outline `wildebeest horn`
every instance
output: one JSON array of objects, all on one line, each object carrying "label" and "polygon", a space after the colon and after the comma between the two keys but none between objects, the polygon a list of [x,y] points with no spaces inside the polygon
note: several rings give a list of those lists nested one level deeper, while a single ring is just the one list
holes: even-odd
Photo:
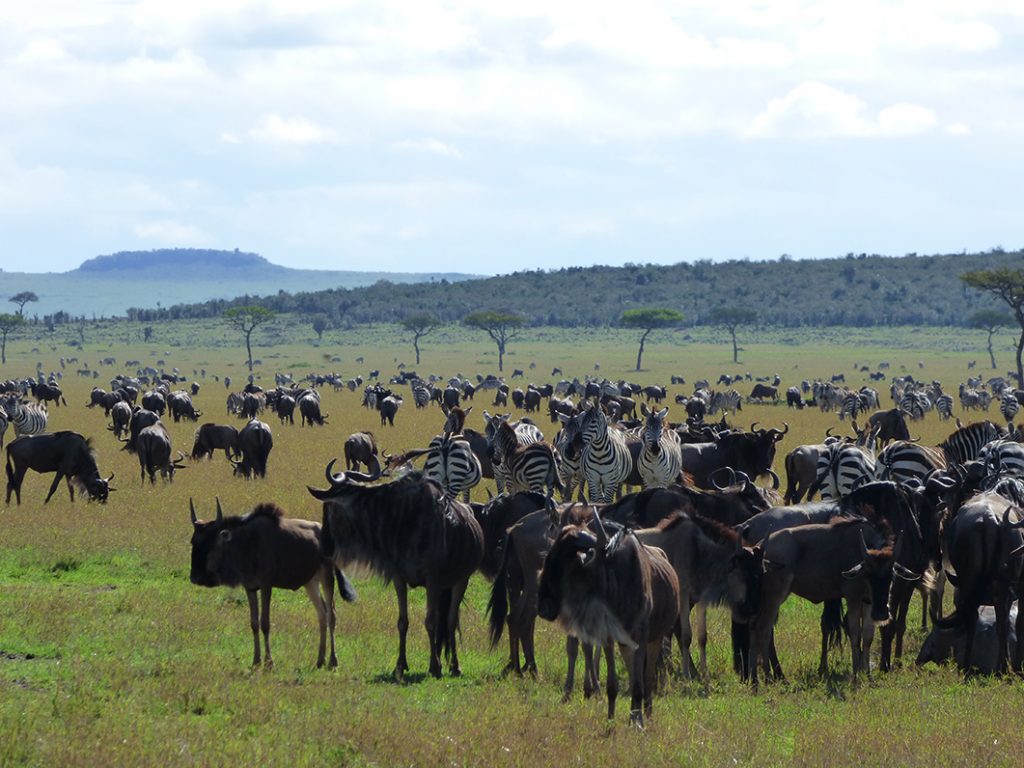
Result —
[{"label": "wildebeest horn", "polygon": [[827,428],[825,435],[826,438],[832,437],[832,432],[834,428],[834,427],[831,426]]},{"label": "wildebeest horn", "polygon": [[488,495],[488,500],[491,501],[494,499],[494,496],[489,487],[485,489]]},{"label": "wildebeest horn", "polygon": [[219,522],[223,520],[223,514],[220,502],[219,497],[215,497],[216,501],[216,515],[217,513],[216,521]]},{"label": "wildebeest horn", "polygon": [[718,484],[715,478],[721,472],[727,470],[730,474],[730,478],[729,485],[735,485],[736,481],[736,474],[732,467],[726,466],[718,468],[711,473],[708,478],[715,489],[721,492],[727,489]]},{"label": "wildebeest horn", "polygon": [[751,425],[750,430],[753,433],[759,432],[756,428],[756,426],[759,422],[754,421]]},{"label": "wildebeest horn", "polygon": [[325,474],[326,478],[332,487],[344,484],[346,481],[346,473],[341,473],[338,475],[334,475],[332,471],[337,459],[335,458],[330,461],[325,470]]},{"label": "wildebeest horn", "polygon": [[108,483],[112,481],[114,477],[114,473],[112,472],[110,476],[108,476],[105,480],[106,483]]},{"label": "wildebeest horn", "polygon": [[593,510],[593,517],[598,529],[598,543],[602,549],[608,544],[608,539],[607,532],[600,517],[596,507]]},{"label": "wildebeest horn", "polygon": [[190,496],[190,511],[191,521],[193,525],[197,525],[197,516],[195,511],[193,499]]},{"label": "wildebeest horn", "polygon": [[865,538],[864,533],[862,528],[859,534],[861,548],[861,552],[862,556],[865,560],[868,558],[868,549]]},{"label": "wildebeest horn", "polygon": [[899,578],[905,581],[916,581],[921,579],[921,575],[914,572],[899,563],[894,563],[893,568],[893,573]]},{"label": "wildebeest horn", "polygon": [[773,480],[773,490],[777,491],[780,487],[780,479],[778,475],[770,468],[767,471],[771,476]]},{"label": "wildebeest horn", "polygon": [[1015,507],[1009,506],[1004,512],[1002,520],[1002,525],[1010,529],[1024,528],[1024,516],[1016,523],[1010,521],[1009,516],[1011,511],[1016,509]]}]

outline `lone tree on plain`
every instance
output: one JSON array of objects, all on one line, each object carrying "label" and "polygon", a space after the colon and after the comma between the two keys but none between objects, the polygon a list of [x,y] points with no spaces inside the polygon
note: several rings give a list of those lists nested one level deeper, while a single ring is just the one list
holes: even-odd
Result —
[{"label": "lone tree on plain", "polygon": [[247,353],[247,364],[251,374],[253,367],[253,362],[251,346],[251,337],[254,330],[258,327],[272,320],[275,315],[274,311],[265,307],[251,305],[228,308],[223,315],[231,327],[239,331],[244,335]]},{"label": "lone tree on plain", "polygon": [[668,308],[638,308],[624,311],[619,320],[619,324],[624,327],[642,329],[643,333],[640,338],[636,366],[636,371],[640,372],[642,359],[646,340],[653,330],[680,326],[684,318],[681,312]]},{"label": "lone tree on plain", "polygon": [[6,364],[6,346],[8,335],[11,331],[24,323],[24,318],[20,315],[8,313],[2,313],[0,316],[0,364]]},{"label": "lone tree on plain", "polygon": [[1024,269],[1014,269],[1003,267],[989,270],[973,270],[960,275],[961,280],[970,287],[992,294],[1007,304],[1021,330],[1016,346],[1017,386],[1024,385],[1024,363],[1021,358],[1024,353]]},{"label": "lone tree on plain", "polygon": [[328,318],[324,315],[317,315],[312,320],[312,327],[315,333],[317,333],[318,341],[322,341],[323,332],[328,329],[329,325]]},{"label": "lone tree on plain", "polygon": [[426,336],[438,328],[440,323],[437,317],[428,313],[418,313],[405,318],[402,322],[403,328],[413,334],[413,343],[417,367],[420,363],[420,350],[419,343],[420,339]]},{"label": "lone tree on plain", "polygon": [[1012,322],[1010,316],[1004,312],[997,310],[982,310],[973,314],[968,320],[970,327],[987,331],[987,351],[990,356],[991,368],[995,370],[997,366],[994,355],[992,337],[1001,328],[1007,326]]},{"label": "lone tree on plain", "polygon": [[31,302],[37,302],[38,298],[37,294],[31,291],[22,291],[10,297],[9,301],[18,305],[18,317],[24,317],[24,304]]},{"label": "lone tree on plain", "polygon": [[485,331],[496,344],[499,355],[499,372],[503,372],[503,358],[506,351],[507,343],[517,337],[518,333],[524,322],[524,318],[511,312],[487,310],[472,313],[463,318],[463,323],[469,327]]},{"label": "lone tree on plain", "polygon": [[708,313],[707,320],[709,324],[726,328],[731,335],[733,350],[733,362],[738,363],[738,349],[736,330],[739,326],[753,324],[757,319],[757,313],[752,309],[741,307],[720,307],[714,308]]}]

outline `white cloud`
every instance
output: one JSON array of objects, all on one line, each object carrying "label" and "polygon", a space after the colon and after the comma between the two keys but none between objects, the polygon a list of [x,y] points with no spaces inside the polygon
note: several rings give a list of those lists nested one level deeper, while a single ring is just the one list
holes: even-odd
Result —
[{"label": "white cloud", "polygon": [[865,103],[858,97],[817,81],[807,81],[793,88],[784,97],[772,99],[764,110],[754,118],[747,132],[751,136],[808,138],[886,136],[905,136],[923,132],[932,128],[938,122],[935,113],[930,109],[910,103],[899,103],[881,109],[875,118],[870,117]]},{"label": "white cloud", "polygon": [[411,152],[433,154],[454,158],[460,158],[463,156],[456,146],[441,141],[432,137],[418,139],[412,139],[395,142],[392,146],[395,151],[404,152]]},{"label": "white cloud", "polygon": [[944,129],[949,135],[956,136],[969,136],[972,132],[970,126],[962,122],[957,122],[946,125]]},{"label": "white cloud", "polygon": [[327,131],[317,124],[303,117],[298,116],[286,118],[276,113],[272,113],[262,118],[256,127],[249,131],[249,135],[257,141],[271,143],[304,144],[313,144],[328,141],[330,137]]},{"label": "white cloud", "polygon": [[198,227],[173,220],[163,219],[140,222],[134,226],[133,231],[138,238],[159,245],[198,245],[207,241],[207,235]]}]

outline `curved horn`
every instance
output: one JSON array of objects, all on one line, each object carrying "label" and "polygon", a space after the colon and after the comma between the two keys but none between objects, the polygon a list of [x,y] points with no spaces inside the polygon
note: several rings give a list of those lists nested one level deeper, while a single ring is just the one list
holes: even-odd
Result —
[{"label": "curved horn", "polygon": [[827,428],[825,435],[826,438],[832,437],[832,432],[834,428],[835,427],[831,426]]},{"label": "curved horn", "polygon": [[893,563],[893,574],[904,581],[916,581],[921,579],[921,575],[914,572],[899,563]]},{"label": "curved horn", "polygon": [[112,472],[110,476],[108,476],[105,480],[108,484],[112,481],[114,477],[114,473]]},{"label": "curved horn", "polygon": [[779,476],[769,467],[768,472],[771,476],[773,480],[773,490],[778,491],[780,487],[781,482]]},{"label": "curved horn", "polygon": [[346,480],[347,473],[341,473],[338,475],[333,475],[332,471],[337,459],[333,458],[326,467],[325,472],[326,478],[332,487],[344,484]]},{"label": "curved horn", "polygon": [[864,560],[868,559],[868,549],[865,538],[864,533],[862,528],[859,534],[860,543],[861,547],[861,553]]},{"label": "curved horn", "polygon": [[223,519],[223,514],[220,502],[219,497],[216,497],[216,521],[220,523]]},{"label": "curved horn", "polygon": [[608,539],[607,532],[596,508],[593,509],[593,517],[598,529],[598,543],[602,549],[608,545]]},{"label": "curved horn", "polygon": [[197,519],[196,511],[195,511],[193,499],[190,496],[190,511],[191,521],[193,525],[196,525],[198,520]]},{"label": "curved horn", "polygon": [[728,470],[730,472],[731,478],[729,485],[735,484],[736,480],[735,471],[730,467],[724,466],[716,469],[707,477],[709,481],[715,489],[721,492],[726,490],[727,486],[724,487],[718,484],[716,480],[718,473]]},{"label": "curved horn", "polygon": [[1009,529],[1024,528],[1024,517],[1016,523],[1010,521],[1009,517],[1011,510],[1016,510],[1016,507],[1008,506],[1003,515],[1002,524]]},{"label": "curved horn", "polygon": [[759,422],[754,421],[751,425],[750,430],[752,432],[759,432],[756,428],[756,426]]}]

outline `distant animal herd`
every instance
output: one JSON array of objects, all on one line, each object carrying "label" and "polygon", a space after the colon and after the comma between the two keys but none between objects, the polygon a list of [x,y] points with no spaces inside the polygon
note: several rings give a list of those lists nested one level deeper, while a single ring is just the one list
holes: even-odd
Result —
[{"label": "distant animal herd", "polygon": [[[388,454],[372,432],[355,432],[344,441],[345,472],[325,468],[326,487],[308,489],[324,506],[321,523],[290,519],[270,500],[239,517],[217,513],[204,521],[192,505],[192,583],[204,586],[242,586],[249,597],[254,665],[271,664],[269,606],[273,588],[305,588],[317,612],[320,633],[317,665],[334,666],[335,586],[345,601],[356,597],[343,569],[358,563],[393,584],[399,604],[397,679],[407,671],[408,589],[425,586],[431,675],[461,674],[457,649],[460,604],[474,572],[490,580],[489,633],[495,647],[507,632],[509,672],[536,673],[535,618],[555,622],[567,635],[568,670],[563,695],[572,694],[576,656],[583,647],[585,695],[597,692],[603,652],[609,718],[613,717],[618,690],[614,650],[617,645],[629,675],[630,721],[640,726],[651,712],[658,667],[676,641],[685,678],[708,680],[706,608],[723,604],[731,612],[733,669],[752,684],[784,677],[773,634],[781,605],[793,594],[822,605],[820,671],[826,672],[829,648],[848,638],[854,675],[869,672],[874,629],[880,628],[879,669],[889,672],[900,660],[913,594],[922,596],[921,628],[933,625],[916,661],[955,661],[966,674],[1020,672],[1024,663],[1024,618],[1014,603],[1024,589],[1024,435],[1013,423],[1024,396],[1013,377],[970,377],[949,395],[940,383],[863,367],[892,403],[872,387],[846,388],[844,373],[783,387],[781,377],[723,374],[714,385],[704,379],[674,399],[685,419],[669,420],[668,386],[589,377],[516,387],[495,375],[443,378],[402,370],[384,384],[375,369],[364,378],[314,373],[299,382],[282,373],[266,391],[253,377],[236,392],[230,378],[131,363],[137,368],[93,389],[86,407],[103,409],[114,437],[138,457],[141,482],[171,481],[177,469],[222,451],[240,478],[267,478],[273,438],[268,411],[285,427],[329,424],[320,402],[323,388],[362,393],[362,407],[378,412],[382,431],[393,426],[407,400],[417,409],[437,408],[439,431],[419,448]],[[41,365],[33,376],[2,383],[0,446],[9,424],[17,438],[7,445],[7,499],[20,502],[25,472],[55,473],[46,502],[65,479],[72,502],[76,487],[101,503],[115,490],[99,470],[90,439],[71,431],[46,432],[49,410],[67,405],[61,389],[62,370],[44,375]],[[786,490],[771,466],[790,427],[742,427],[733,422],[751,402],[838,413],[849,434],[824,433],[820,443],[792,446],[784,455]],[[224,384],[226,413],[244,425],[201,423],[189,456],[174,446],[162,419],[200,421],[193,399],[214,384]],[[911,424],[932,415],[951,424],[948,437],[935,446],[912,439]],[[495,484],[488,503],[470,502],[470,491],[484,481]],[[955,587],[953,614],[941,615],[945,582]],[[477,413],[474,399],[485,392],[490,402]],[[671,376],[669,387],[686,386],[683,376]],[[78,373],[96,378],[96,370],[80,365]],[[545,414],[555,435],[544,435]],[[696,629],[698,660],[690,651]]]}]

